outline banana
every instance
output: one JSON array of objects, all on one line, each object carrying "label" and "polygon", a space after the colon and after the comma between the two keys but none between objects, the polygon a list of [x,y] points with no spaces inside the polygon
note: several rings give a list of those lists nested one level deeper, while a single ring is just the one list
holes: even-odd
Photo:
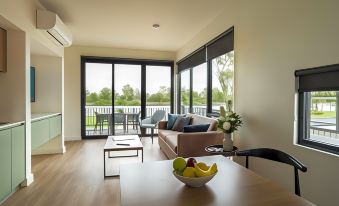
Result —
[{"label": "banana", "polygon": [[195,164],[195,172],[196,176],[201,177],[207,176],[215,174],[218,170],[217,171],[217,167],[216,163],[212,163],[214,164],[206,171],[201,168],[200,168],[198,164]]},{"label": "banana", "polygon": [[200,167],[199,168],[205,171],[209,170],[210,167],[206,165],[207,164],[203,162],[200,162],[196,164]]}]

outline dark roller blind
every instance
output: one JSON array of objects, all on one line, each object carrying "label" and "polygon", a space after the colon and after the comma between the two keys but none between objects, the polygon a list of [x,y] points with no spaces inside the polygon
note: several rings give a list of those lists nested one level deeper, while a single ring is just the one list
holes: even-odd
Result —
[{"label": "dark roller blind", "polygon": [[217,37],[205,46],[207,46],[207,59],[210,60],[217,57],[234,50],[234,27],[232,27]]},{"label": "dark roller blind", "polygon": [[182,71],[187,69],[190,68],[197,66],[205,62],[206,62],[206,50],[205,46],[203,46],[191,54],[179,61],[178,62],[178,73],[182,72]]},{"label": "dark roller blind", "polygon": [[336,65],[330,65],[314,68],[299,70],[295,71],[295,76],[298,77],[298,91],[300,92],[321,91],[328,91],[339,90],[339,64],[334,64]]}]

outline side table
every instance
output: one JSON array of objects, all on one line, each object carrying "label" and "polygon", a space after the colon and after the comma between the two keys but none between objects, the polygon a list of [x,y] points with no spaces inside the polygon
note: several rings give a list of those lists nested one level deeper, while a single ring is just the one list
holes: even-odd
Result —
[{"label": "side table", "polygon": [[223,149],[223,145],[212,145],[205,147],[205,151],[211,154],[216,155],[222,155],[226,157],[235,156],[237,151],[238,151],[238,148],[235,146],[233,146],[233,150],[231,151],[224,151]]}]

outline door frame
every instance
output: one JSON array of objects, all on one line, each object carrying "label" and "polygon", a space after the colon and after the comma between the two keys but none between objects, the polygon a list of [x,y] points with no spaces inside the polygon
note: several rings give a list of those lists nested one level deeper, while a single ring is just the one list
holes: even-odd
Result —
[{"label": "door frame", "polygon": [[[139,59],[122,58],[108,57],[86,56],[81,56],[81,87],[81,108],[80,106],[81,120],[80,124],[81,130],[81,135],[82,139],[96,139],[107,138],[108,135],[92,135],[90,136],[86,135],[86,112],[85,108],[86,102],[86,63],[95,63],[112,64],[112,91],[114,91],[114,65],[118,64],[141,65],[141,118],[145,118],[146,108],[146,66],[169,66],[171,69],[171,82],[170,95],[171,99],[170,104],[170,112],[173,113],[174,111],[174,61],[164,60]],[[112,95],[112,112],[114,109],[114,95]]]}]

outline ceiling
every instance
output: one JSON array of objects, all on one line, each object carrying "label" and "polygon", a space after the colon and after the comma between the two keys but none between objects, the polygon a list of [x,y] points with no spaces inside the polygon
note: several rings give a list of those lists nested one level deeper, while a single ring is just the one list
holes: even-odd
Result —
[{"label": "ceiling", "polygon": [[[71,31],[73,35],[75,45],[80,45],[121,48],[154,50],[167,51],[177,51],[196,35],[200,31],[205,27],[225,8],[226,0],[94,0],[38,0],[45,8],[58,14],[63,21]],[[160,28],[156,30],[152,28],[152,24],[160,24]]]}]

